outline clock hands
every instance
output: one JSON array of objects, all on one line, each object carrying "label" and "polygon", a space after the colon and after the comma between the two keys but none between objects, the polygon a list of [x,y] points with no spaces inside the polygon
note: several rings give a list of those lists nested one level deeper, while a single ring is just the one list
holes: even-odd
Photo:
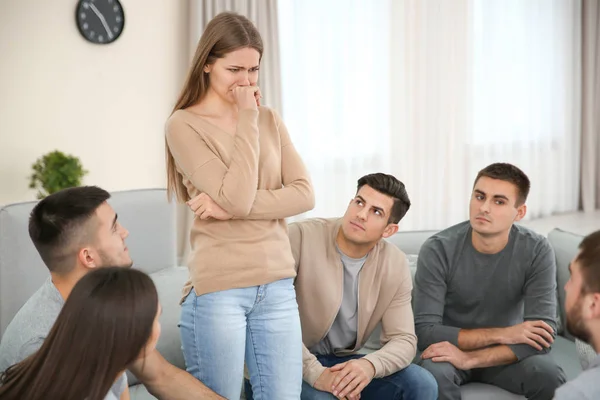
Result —
[{"label": "clock hands", "polygon": [[89,6],[100,20],[106,31],[109,37],[109,39],[113,39],[113,35],[107,23],[105,18],[99,11],[96,6],[92,3],[87,3],[89,4]]}]

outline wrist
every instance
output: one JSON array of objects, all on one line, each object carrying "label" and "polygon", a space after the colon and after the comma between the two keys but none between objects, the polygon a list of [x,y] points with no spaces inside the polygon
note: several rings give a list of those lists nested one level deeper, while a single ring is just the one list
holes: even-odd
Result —
[{"label": "wrist", "polygon": [[470,370],[478,367],[479,363],[478,351],[472,351],[470,352],[466,352],[467,360],[466,362],[467,370]]},{"label": "wrist", "polygon": [[369,360],[365,358],[362,358],[358,361],[362,362],[367,370],[367,372],[371,379],[373,379],[375,375],[376,372],[374,364]]},{"label": "wrist", "polygon": [[506,335],[506,328],[491,328],[490,331],[490,337],[492,338],[493,344],[492,342],[493,345],[498,344],[507,344],[505,339]]}]

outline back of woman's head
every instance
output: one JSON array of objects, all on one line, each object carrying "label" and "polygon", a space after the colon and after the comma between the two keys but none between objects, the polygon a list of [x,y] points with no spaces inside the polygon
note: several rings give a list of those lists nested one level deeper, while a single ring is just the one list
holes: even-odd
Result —
[{"label": "back of woman's head", "polygon": [[[207,25],[198,43],[192,63],[184,84],[173,111],[187,108],[199,102],[206,94],[210,85],[209,74],[204,71],[204,66],[213,64],[217,59],[222,58],[230,52],[243,48],[252,48],[256,50],[262,59],[263,49],[263,44],[260,34],[252,22],[247,18],[239,14],[228,12],[223,12],[214,17]],[[165,142],[166,152],[168,187],[169,197],[175,194],[180,201],[184,201],[188,199],[186,188],[181,182],[181,178],[177,173],[174,160]]]},{"label": "back of woman's head", "polygon": [[68,400],[102,400],[120,373],[142,354],[151,336],[158,309],[158,297],[155,286],[149,276],[138,270],[115,267],[97,269],[83,277],[74,287],[49,334],[39,351],[15,366],[8,369],[2,379],[0,394],[3,400],[27,398],[32,400],[54,398]]}]

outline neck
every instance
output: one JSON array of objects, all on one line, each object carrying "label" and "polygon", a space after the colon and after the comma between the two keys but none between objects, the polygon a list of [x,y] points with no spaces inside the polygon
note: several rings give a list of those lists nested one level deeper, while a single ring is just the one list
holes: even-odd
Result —
[{"label": "neck", "polygon": [[598,321],[594,320],[594,322],[590,323],[589,327],[590,339],[590,344],[594,349],[595,352],[600,354],[600,321]]},{"label": "neck", "polygon": [[70,294],[75,285],[85,274],[81,273],[78,268],[74,268],[70,273],[66,274],[61,274],[51,273],[52,282],[59,292],[64,300],[66,300]]},{"label": "neck", "polygon": [[479,233],[472,229],[472,242],[473,246],[478,252],[486,254],[495,254],[499,252],[504,249],[507,244],[509,239],[510,229],[507,231],[495,234],[487,235],[483,235]]},{"label": "neck", "polygon": [[347,256],[351,258],[359,259],[365,256],[375,247],[376,243],[371,243],[361,244],[350,241],[344,236],[343,232],[340,226],[336,238],[336,243],[341,252]]}]

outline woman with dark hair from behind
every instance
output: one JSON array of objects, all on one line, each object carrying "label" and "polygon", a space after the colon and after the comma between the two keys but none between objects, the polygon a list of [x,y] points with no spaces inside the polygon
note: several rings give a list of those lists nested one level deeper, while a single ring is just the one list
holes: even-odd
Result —
[{"label": "woman with dark hair from behind", "polygon": [[[7,400],[27,399],[32,400],[52,399],[71,400],[128,400],[129,396],[125,371],[129,365],[145,353],[154,349],[160,333],[158,293],[150,277],[141,271],[116,267],[100,268],[88,274],[75,285],[42,347],[35,353],[23,361],[8,368],[0,378],[0,398]],[[113,385],[118,379],[121,383],[116,394]]]}]

